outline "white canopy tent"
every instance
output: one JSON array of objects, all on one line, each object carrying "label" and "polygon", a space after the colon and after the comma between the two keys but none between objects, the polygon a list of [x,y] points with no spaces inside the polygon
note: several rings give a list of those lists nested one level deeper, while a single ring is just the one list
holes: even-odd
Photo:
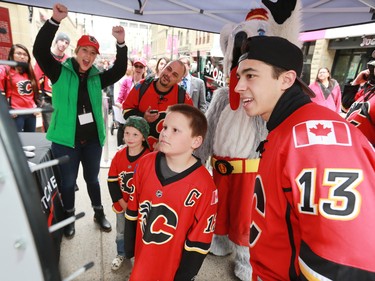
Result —
[{"label": "white canopy tent", "polygon": [[[68,7],[70,11],[87,14],[165,25],[206,31],[210,32],[219,33],[224,24],[230,22],[238,23],[244,19],[250,8],[253,0],[245,1],[241,0],[162,0],[62,0],[60,2]],[[302,0],[302,31],[309,31],[344,26],[367,23],[373,21],[375,6],[375,0]],[[44,0],[20,0],[16,1],[3,1],[37,7],[51,8],[56,1]],[[283,1],[292,1],[290,0],[272,0],[272,2]]]}]

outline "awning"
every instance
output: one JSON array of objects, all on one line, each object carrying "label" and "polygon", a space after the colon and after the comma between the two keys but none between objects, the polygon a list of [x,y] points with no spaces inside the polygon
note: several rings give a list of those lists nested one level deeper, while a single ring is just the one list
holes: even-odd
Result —
[{"label": "awning", "polygon": [[[63,3],[73,12],[137,21],[171,26],[219,33],[222,27],[228,22],[239,23],[245,18],[251,6],[253,0],[232,0],[228,1],[220,0],[129,0],[64,0]],[[372,21],[375,4],[375,0],[300,0],[302,3],[302,31],[308,31],[359,24],[367,23]],[[46,0],[21,0],[17,1],[3,1],[7,2],[39,7],[52,8],[52,1]],[[280,1],[290,1],[288,0],[277,0]]]}]

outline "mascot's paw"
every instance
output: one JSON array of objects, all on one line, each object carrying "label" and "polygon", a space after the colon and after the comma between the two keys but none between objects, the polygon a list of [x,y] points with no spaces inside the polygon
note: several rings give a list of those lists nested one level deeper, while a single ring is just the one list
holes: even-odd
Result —
[{"label": "mascot's paw", "polygon": [[234,273],[236,277],[243,281],[250,281],[252,276],[252,268],[250,264],[250,259],[249,248],[245,246],[240,246],[235,244],[234,247],[236,253],[234,261],[235,266],[234,269]]},{"label": "mascot's paw", "polygon": [[212,242],[211,244],[210,253],[217,256],[225,256],[231,254],[233,250],[232,246],[232,242],[229,239],[227,235],[215,235],[214,233]]}]

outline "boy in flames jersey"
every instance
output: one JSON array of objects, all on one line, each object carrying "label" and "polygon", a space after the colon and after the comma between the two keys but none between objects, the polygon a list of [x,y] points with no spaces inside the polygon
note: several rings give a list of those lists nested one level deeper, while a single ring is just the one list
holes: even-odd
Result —
[{"label": "boy in flames jersey", "polygon": [[333,111],[311,102],[310,98],[303,92],[309,90],[299,77],[303,64],[303,54],[299,48],[283,38],[262,36],[249,38],[240,58],[237,73],[238,80],[235,90],[239,95],[246,113],[250,116],[259,115],[267,122],[268,137],[260,146],[261,158],[255,184],[250,239],[251,264],[253,269],[252,280],[375,280],[375,244],[373,240],[373,230],[375,226],[375,212],[374,208],[375,154],[372,146],[361,132]]},{"label": "boy in flames jersey", "polygon": [[124,214],[126,209],[129,196],[133,189],[133,176],[134,170],[140,158],[150,152],[147,140],[149,132],[149,126],[147,122],[144,118],[137,116],[131,116],[125,121],[123,137],[125,144],[115,155],[111,162],[107,180],[109,192],[113,203],[112,207],[114,212],[116,213],[116,236],[117,254],[113,261],[111,266],[112,270],[117,270],[120,268],[125,256],[124,251],[124,235],[125,219]]},{"label": "boy in flames jersey", "polygon": [[134,174],[134,192],[130,195],[125,216],[125,258],[135,257],[134,266],[130,277],[130,281],[173,280],[194,280],[209,250],[214,230],[217,207],[217,191],[211,176],[199,159],[192,155],[193,151],[200,146],[207,131],[207,121],[203,113],[192,105],[178,104],[169,107],[159,139],[159,151],[148,154],[140,160]]}]

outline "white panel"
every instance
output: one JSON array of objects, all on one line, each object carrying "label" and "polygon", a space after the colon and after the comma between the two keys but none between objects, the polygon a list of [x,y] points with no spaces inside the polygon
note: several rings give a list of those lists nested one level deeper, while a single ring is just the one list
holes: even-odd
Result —
[{"label": "white panel", "polygon": [[1,227],[0,236],[0,242],[1,280],[44,280],[39,261],[39,257],[35,246],[33,237],[30,229],[29,224],[16,182],[9,164],[9,160],[4,150],[2,143],[0,141],[0,157],[1,161],[0,176],[0,223]]}]

